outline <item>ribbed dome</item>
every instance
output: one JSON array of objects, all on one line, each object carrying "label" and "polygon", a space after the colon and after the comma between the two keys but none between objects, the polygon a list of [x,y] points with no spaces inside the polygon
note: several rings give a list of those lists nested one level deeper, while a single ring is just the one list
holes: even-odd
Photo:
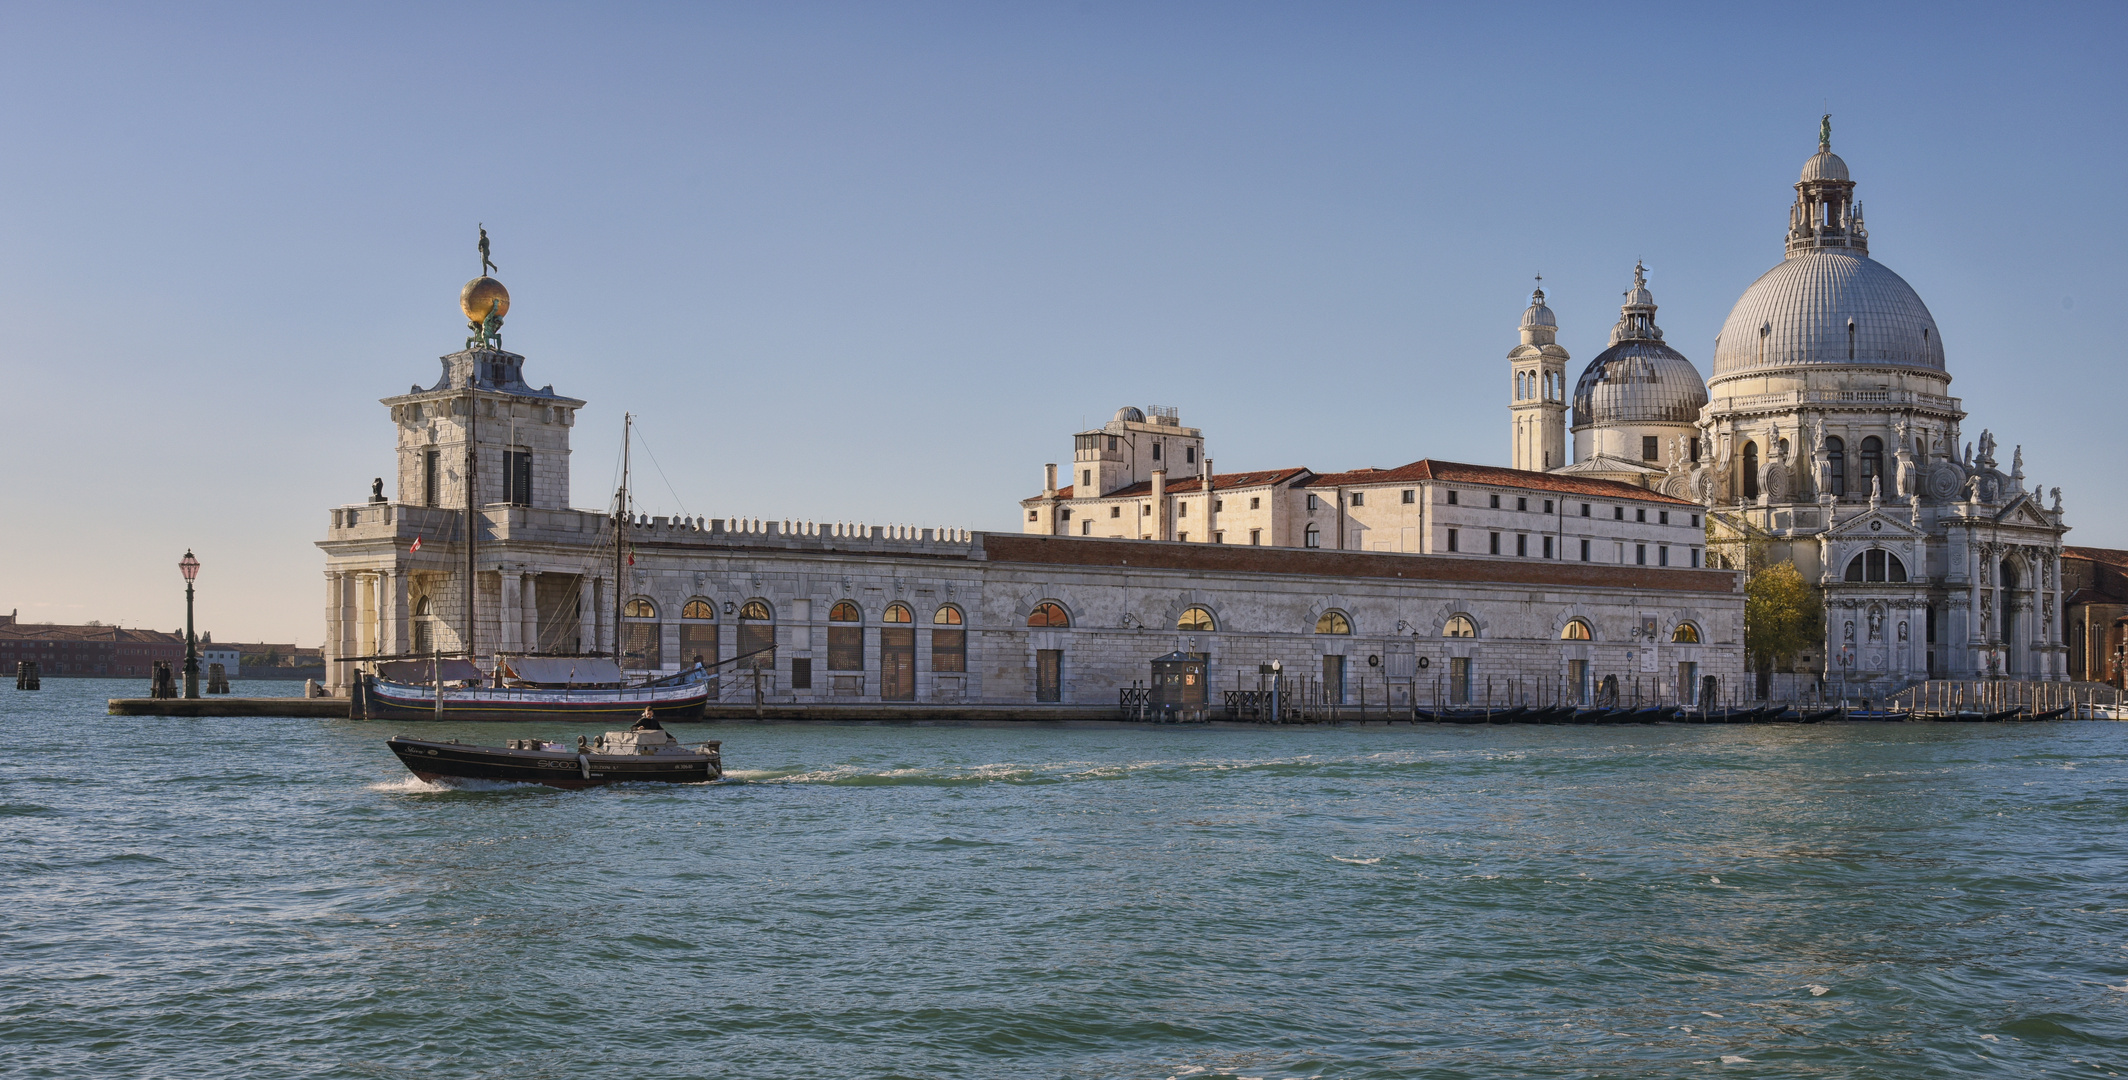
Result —
[{"label": "ribbed dome", "polygon": [[1126,406],[1117,410],[1113,418],[1114,422],[1137,422],[1141,423],[1145,421],[1145,414],[1137,407]]},{"label": "ribbed dome", "polygon": [[1717,340],[1712,372],[1716,378],[1747,371],[1803,364],[1880,364],[1944,369],[1944,352],[1934,319],[1916,292],[1894,272],[1870,258],[1838,250],[1815,249],[1800,252],[1765,273],[1747,289],[1733,307]]},{"label": "ribbed dome", "polygon": [[1545,295],[1540,289],[1533,292],[1530,307],[1525,311],[1520,326],[1526,329],[1539,327],[1556,329],[1557,323],[1554,314],[1545,303]]},{"label": "ribbed dome", "polygon": [[1827,150],[1822,150],[1807,160],[1800,176],[1800,182],[1824,180],[1845,181],[1850,180],[1850,174],[1843,159]]},{"label": "ribbed dome", "polygon": [[1579,377],[1572,403],[1572,426],[1578,429],[1587,425],[1696,422],[1709,397],[1700,375],[1688,359],[1658,340],[1634,339],[1616,344],[1594,358]]}]

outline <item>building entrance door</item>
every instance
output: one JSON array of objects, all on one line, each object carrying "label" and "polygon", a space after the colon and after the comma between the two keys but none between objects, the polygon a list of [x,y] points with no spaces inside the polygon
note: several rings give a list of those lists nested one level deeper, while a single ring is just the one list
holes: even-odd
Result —
[{"label": "building entrance door", "polygon": [[881,696],[883,700],[914,701],[916,696],[915,631],[909,627],[884,627],[881,631]]},{"label": "building entrance door", "polygon": [[1061,650],[1038,650],[1036,656],[1036,701],[1041,702],[1061,702]]},{"label": "building entrance door", "polygon": [[1346,657],[1339,655],[1325,655],[1322,659],[1322,683],[1323,703],[1333,705],[1343,704],[1345,700],[1345,669]]}]

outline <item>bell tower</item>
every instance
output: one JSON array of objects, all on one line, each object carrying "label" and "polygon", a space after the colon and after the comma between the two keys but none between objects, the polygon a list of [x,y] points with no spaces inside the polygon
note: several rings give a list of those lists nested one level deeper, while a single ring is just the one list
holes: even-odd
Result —
[{"label": "bell tower", "polygon": [[1546,304],[1542,288],[1535,290],[1520,323],[1520,344],[1507,355],[1511,373],[1511,468],[1546,472],[1570,464],[1565,443],[1567,399],[1565,372],[1569,354],[1555,342],[1557,326],[1554,314]]}]

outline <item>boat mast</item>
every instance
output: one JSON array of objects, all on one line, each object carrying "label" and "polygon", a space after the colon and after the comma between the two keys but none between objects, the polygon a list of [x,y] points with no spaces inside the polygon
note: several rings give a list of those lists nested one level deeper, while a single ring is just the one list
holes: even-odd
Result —
[{"label": "boat mast", "polygon": [[626,521],[628,514],[628,491],[630,475],[630,450],[632,439],[632,414],[624,413],[624,440],[621,485],[616,496],[615,529],[615,567],[613,605],[613,656],[619,668],[622,658],[622,645],[623,582],[626,539]]},{"label": "boat mast", "polygon": [[464,605],[464,634],[462,643],[466,659],[470,662],[477,662],[474,641],[477,544],[477,395],[476,391],[478,360],[469,354],[467,369],[467,417],[464,471],[466,487],[466,574]]}]

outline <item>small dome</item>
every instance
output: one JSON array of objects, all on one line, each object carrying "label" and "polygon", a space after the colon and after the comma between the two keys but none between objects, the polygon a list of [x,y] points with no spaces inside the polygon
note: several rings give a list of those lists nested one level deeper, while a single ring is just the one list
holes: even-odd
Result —
[{"label": "small dome", "polygon": [[1821,150],[1807,161],[1801,173],[1800,182],[1807,182],[1824,180],[1841,181],[1850,181],[1849,170],[1842,159],[1828,150]]},{"label": "small dome", "polygon": [[1633,339],[1612,346],[1592,360],[1578,380],[1572,402],[1572,426],[1577,429],[1592,425],[1697,422],[1701,408],[1710,400],[1704,383],[1692,362],[1665,344],[1657,340]]},{"label": "small dome", "polygon": [[1556,329],[1557,323],[1554,314],[1545,303],[1545,294],[1539,289],[1533,292],[1530,306],[1524,313],[1520,324],[1523,329],[1538,328]]},{"label": "small dome", "polygon": [[503,285],[492,277],[482,276],[466,283],[461,294],[461,309],[470,323],[478,324],[486,318],[492,303],[498,319],[507,314],[510,304],[509,294]]},{"label": "small dome", "polygon": [[1116,411],[1114,418],[1114,422],[1137,422],[1141,423],[1145,421],[1145,413],[1137,407],[1126,406]]}]

